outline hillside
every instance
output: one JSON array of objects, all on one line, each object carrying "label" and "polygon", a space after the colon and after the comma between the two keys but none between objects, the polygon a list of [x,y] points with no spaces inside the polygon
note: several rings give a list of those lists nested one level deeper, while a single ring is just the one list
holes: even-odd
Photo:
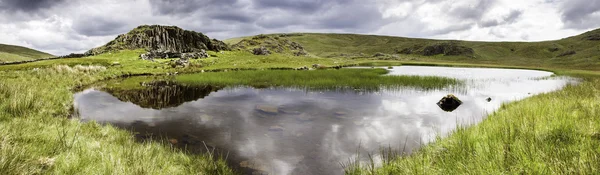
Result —
[{"label": "hillside", "polygon": [[486,42],[439,40],[385,36],[348,34],[332,34],[310,33],[282,34],[271,34],[260,37],[244,37],[225,40],[227,44],[242,43],[247,43],[252,39],[255,47],[269,45],[269,43],[260,43],[265,39],[257,39],[267,37],[287,40],[298,43],[311,55],[328,58],[334,57],[359,58],[367,58],[383,60],[418,61],[435,61],[492,64],[512,65],[519,66],[536,65],[540,67],[549,67],[572,68],[595,70],[600,70],[600,29],[560,40],[537,42]]},{"label": "hillside", "polygon": [[96,55],[113,51],[122,50],[133,50],[137,49],[158,50],[172,52],[197,52],[203,49],[212,51],[229,50],[227,44],[215,39],[211,39],[203,34],[198,32],[185,30],[175,26],[146,25],[142,25],[125,34],[120,35],[113,40],[103,46],[89,50],[85,55]]},{"label": "hillside", "polygon": [[11,45],[0,44],[0,62],[9,62],[22,61],[40,59],[54,57],[53,55],[39,51],[24,47]]}]

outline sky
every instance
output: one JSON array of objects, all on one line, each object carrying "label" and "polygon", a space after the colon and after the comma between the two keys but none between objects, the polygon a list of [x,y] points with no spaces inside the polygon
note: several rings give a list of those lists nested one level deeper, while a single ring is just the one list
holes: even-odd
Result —
[{"label": "sky", "polygon": [[175,25],[185,29],[204,33],[212,38],[222,39],[268,33],[307,32],[336,33],[351,33],[385,35],[422,38],[485,41],[535,41],[559,39],[579,34],[600,27],[600,0],[595,0],[0,0],[0,43],[18,45],[32,48],[56,55],[63,55],[74,52],[79,53],[103,45],[117,36],[143,24]]}]

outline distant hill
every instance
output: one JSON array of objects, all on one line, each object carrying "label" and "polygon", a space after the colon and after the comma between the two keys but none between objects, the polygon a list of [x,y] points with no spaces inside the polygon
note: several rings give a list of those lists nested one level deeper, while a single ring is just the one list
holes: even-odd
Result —
[{"label": "distant hill", "polygon": [[[302,33],[284,34],[271,34],[236,38],[225,40],[226,43],[246,46],[236,49],[241,50],[264,46],[268,47],[272,44],[271,40],[283,40],[297,43],[309,53],[314,56],[325,57],[370,58],[375,58],[387,60],[415,60],[478,63],[488,64],[523,65],[532,65],[531,63],[547,67],[570,67],[584,69],[600,70],[600,28],[575,36],[559,40],[538,42],[487,42],[425,39],[370,35],[348,34]],[[265,40],[265,36],[272,39]]]},{"label": "distant hill", "polygon": [[88,55],[95,55],[118,50],[132,50],[136,49],[159,50],[173,52],[196,52],[202,49],[216,51],[225,50],[229,50],[228,45],[219,40],[213,39],[212,40],[208,37],[201,33],[193,31],[185,30],[175,26],[146,25],[142,25],[125,34],[120,35],[116,38],[105,45],[97,48],[92,49],[85,54]]},{"label": "distant hill", "polygon": [[32,60],[48,58],[54,57],[53,55],[32,49],[24,47],[11,45],[0,44],[0,62],[12,62],[21,61]]}]

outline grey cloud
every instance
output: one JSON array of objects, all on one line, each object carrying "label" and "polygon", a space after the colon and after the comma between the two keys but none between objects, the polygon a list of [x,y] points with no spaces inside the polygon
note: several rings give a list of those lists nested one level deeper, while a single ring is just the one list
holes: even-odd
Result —
[{"label": "grey cloud", "polygon": [[512,24],[518,21],[521,16],[522,16],[523,12],[524,11],[518,10],[512,10],[509,14],[503,17],[503,19],[499,20],[494,20],[496,19],[490,20],[485,20],[478,23],[478,26],[484,28],[492,27],[501,25]]},{"label": "grey cloud", "polygon": [[246,23],[252,22],[256,19],[250,14],[235,13],[225,12],[219,12],[221,13],[216,13],[208,15],[211,19],[216,19],[220,20],[229,21],[239,22]]},{"label": "grey cloud", "polygon": [[[207,11],[205,10],[216,12],[224,12],[235,13],[238,9],[234,8],[238,6],[238,0],[149,0],[152,6],[154,12],[161,15],[184,15],[196,12]],[[227,11],[220,11],[225,10]]]},{"label": "grey cloud", "polygon": [[441,29],[433,30],[430,33],[433,35],[438,35],[447,34],[452,32],[468,30],[472,28],[473,27],[473,23],[463,23],[465,24],[461,24],[449,26]]},{"label": "grey cloud", "polygon": [[495,5],[496,0],[481,0],[476,3],[476,4],[468,6],[464,6],[451,9],[450,12],[451,15],[460,19],[475,20],[480,20],[485,13],[491,8]]},{"label": "grey cloud", "polygon": [[113,35],[122,33],[126,32],[135,26],[130,25],[128,21],[113,20],[96,16],[91,17],[81,18],[74,21],[72,28],[78,33],[82,35],[89,36],[100,36]]},{"label": "grey cloud", "polygon": [[314,0],[258,0],[253,3],[255,7],[256,8],[260,9],[265,8],[280,8],[280,9],[296,11],[307,13],[314,12],[319,10],[323,8],[327,4],[333,3],[336,4],[339,2],[344,2],[342,1],[336,0],[332,1]]},{"label": "grey cloud", "polygon": [[39,10],[49,8],[60,3],[64,2],[64,0],[1,0],[0,3],[0,11],[13,11],[32,12],[36,12]]},{"label": "grey cloud", "polygon": [[562,21],[565,23],[565,27],[569,28],[580,29],[585,29],[593,27],[597,27],[598,25],[597,21],[600,21],[600,13],[600,1],[592,0],[568,0],[561,4]]}]

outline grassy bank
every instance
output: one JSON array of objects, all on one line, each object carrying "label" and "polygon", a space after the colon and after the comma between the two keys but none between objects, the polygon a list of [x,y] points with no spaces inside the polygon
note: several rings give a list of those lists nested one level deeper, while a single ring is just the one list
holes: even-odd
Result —
[{"label": "grassy bank", "polygon": [[0,91],[0,154],[0,174],[228,174],[233,173],[223,160],[216,159],[207,155],[195,155],[173,148],[168,144],[159,141],[141,143],[134,140],[133,133],[110,126],[103,126],[94,122],[84,123],[68,118],[73,104],[72,87],[93,82],[108,77],[120,75],[122,71],[114,71],[110,68],[95,66],[90,67],[84,66],[54,66],[35,70],[1,72]]},{"label": "grassy bank", "polygon": [[388,72],[384,69],[342,69],[338,70],[299,71],[283,71],[279,70],[263,71],[250,71],[211,73],[194,74],[177,76],[176,80],[180,82],[191,84],[199,84],[225,86],[232,85],[247,85],[255,87],[274,87],[278,86],[293,87],[313,89],[339,89],[348,88],[357,89],[376,90],[383,87],[392,88],[403,86],[426,89],[447,87],[447,86],[461,84],[458,80],[448,78],[419,76],[381,76]]},{"label": "grassy bank", "polygon": [[520,101],[503,105],[500,110],[490,115],[486,120],[474,126],[460,127],[446,138],[438,138],[435,142],[408,156],[403,156],[398,153],[386,153],[392,157],[385,160],[382,168],[359,167],[355,166],[348,169],[348,174],[594,174],[600,171],[600,121],[598,117],[600,113],[600,72],[568,71],[564,73],[585,79],[580,85],[571,85],[559,91],[549,93],[536,96]]}]

